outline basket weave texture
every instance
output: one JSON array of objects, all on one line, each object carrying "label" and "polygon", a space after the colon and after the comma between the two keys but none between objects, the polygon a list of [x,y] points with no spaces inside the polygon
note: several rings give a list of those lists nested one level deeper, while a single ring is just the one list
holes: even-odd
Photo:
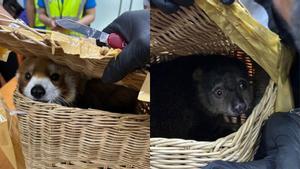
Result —
[{"label": "basket weave texture", "polygon": [[163,169],[184,168],[200,168],[206,166],[210,162],[217,160],[235,161],[242,162],[252,160],[257,147],[259,135],[260,135],[260,129],[266,119],[274,112],[274,108],[276,97],[276,88],[274,83],[270,82],[263,97],[258,105],[254,109],[252,113],[244,124],[240,128],[238,131],[227,136],[219,139],[213,142],[202,142],[190,140],[176,139],[154,138],[150,138],[150,164],[153,169],[159,168]]},{"label": "basket weave texture", "polygon": [[231,41],[214,22],[210,20],[203,10],[201,10],[199,6],[195,5],[188,8],[183,8],[175,14],[171,15],[164,14],[163,12],[157,9],[151,9],[151,56],[153,61],[157,62],[158,60],[155,59],[156,55],[161,57],[158,59],[168,59],[177,55],[190,55],[199,53],[204,54],[228,54],[233,51],[239,48],[234,44]]},{"label": "basket weave texture", "polygon": [[19,116],[19,124],[23,153],[25,157],[26,168],[30,169],[49,168],[57,169],[68,168],[72,169],[79,168],[98,169],[99,167],[108,168],[149,168],[149,115],[133,115],[112,113],[99,110],[86,110],[75,108],[69,108],[54,104],[46,104],[33,101],[22,95],[16,91],[14,97],[14,101],[18,110],[29,114]]},{"label": "basket weave texture", "polygon": [[[261,29],[252,29],[252,26],[246,25],[248,21],[240,21],[238,16],[234,15],[233,10],[240,12],[240,15],[249,19],[253,22],[245,9],[236,2],[232,7],[221,5],[218,0],[196,0],[194,5],[189,7],[183,7],[174,14],[165,14],[157,9],[151,9],[151,62],[154,64],[171,60],[177,57],[195,54],[212,54],[229,55],[233,56],[233,53],[241,53],[238,51],[244,51],[266,71],[272,77],[261,100],[255,107],[246,122],[242,125],[238,131],[227,136],[211,142],[203,142],[199,141],[178,139],[154,138],[150,138],[150,166],[154,169],[171,169],[175,168],[182,169],[198,169],[205,166],[210,162],[217,160],[236,161],[243,162],[252,160],[255,153],[258,147],[261,127],[266,119],[275,111],[276,103],[278,96],[278,83],[276,84],[279,75],[277,70],[274,65],[277,64],[281,65],[278,58],[284,53],[277,36],[267,31]],[[264,58],[258,54],[265,54],[262,48],[254,44],[252,46],[251,40],[259,37],[260,33],[254,31],[266,31],[266,35],[273,38],[272,42],[267,40],[258,42],[264,44],[265,51],[271,53]],[[218,13],[222,15],[218,21],[221,24],[217,24],[209,17],[214,14],[216,21]],[[230,21],[226,20],[229,14],[235,20]],[[248,34],[241,33],[240,30],[247,30]],[[283,66],[287,71],[289,68],[288,64]],[[272,45],[269,50],[265,45]],[[243,59],[247,68],[249,64]],[[206,11],[200,7],[207,7]],[[250,40],[247,42],[247,35]],[[255,74],[248,74],[255,77]],[[290,108],[287,106],[282,109]],[[246,45],[242,44],[244,40]],[[214,10],[218,11],[213,14]],[[208,16],[207,11],[210,12]]]},{"label": "basket weave texture", "polygon": [[[116,57],[120,53],[120,49],[114,49],[106,47],[99,47],[94,44],[96,44],[95,39],[78,38],[69,36],[58,32],[47,31],[39,30],[35,30],[31,28],[16,20],[11,19],[7,19],[7,23],[18,25],[14,27],[11,27],[0,25],[0,46],[16,52],[25,56],[29,56],[46,57],[50,59],[59,64],[65,65],[69,67],[74,71],[81,72],[88,76],[97,78],[101,77],[104,69],[111,58]],[[3,17],[1,13],[0,15],[2,17]]]}]

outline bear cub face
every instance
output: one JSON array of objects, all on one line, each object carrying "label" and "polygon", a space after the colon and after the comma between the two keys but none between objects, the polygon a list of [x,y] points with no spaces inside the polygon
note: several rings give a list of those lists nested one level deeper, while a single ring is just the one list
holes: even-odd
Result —
[{"label": "bear cub face", "polygon": [[214,116],[223,115],[226,122],[236,123],[237,119],[235,118],[240,117],[240,121],[245,121],[252,107],[253,97],[253,87],[250,83],[247,71],[245,65],[238,60],[229,58],[219,57],[217,63],[212,60],[209,61],[213,63],[208,63],[199,67],[194,71],[193,75],[193,79],[195,83],[197,91],[197,95],[199,103],[205,113],[210,116]]}]

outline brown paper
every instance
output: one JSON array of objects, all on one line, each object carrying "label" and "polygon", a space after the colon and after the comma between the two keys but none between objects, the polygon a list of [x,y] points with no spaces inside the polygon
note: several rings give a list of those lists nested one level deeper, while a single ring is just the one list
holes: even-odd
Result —
[{"label": "brown paper", "polygon": [[6,62],[8,58],[10,51],[8,49],[0,47],[0,61],[2,61]]},{"label": "brown paper", "polygon": [[[16,159],[12,142],[9,134],[7,117],[6,116],[6,111],[3,103],[0,103],[0,131],[1,135],[0,140],[0,148],[1,150],[4,154],[15,169],[17,169],[17,166]],[[2,102],[1,98],[0,101],[1,102]]]},{"label": "brown paper", "polygon": [[253,19],[246,9],[242,7],[240,3],[235,3],[229,6],[225,6],[218,0],[197,0],[196,3],[203,9],[210,19],[214,21],[231,41],[236,44],[244,51],[266,71],[274,82],[276,82],[278,89],[275,111],[282,112],[289,111],[293,106],[293,102],[292,93],[288,77],[290,68],[293,60],[293,54],[290,49],[281,44],[279,36],[268,29]]},{"label": "brown paper", "polygon": [[59,32],[52,32],[47,35],[51,36],[49,38],[51,42],[55,44],[55,43],[62,48],[65,53],[74,55],[79,54],[80,58],[100,59],[110,57],[115,57],[122,51],[119,49],[113,49],[106,47],[100,47],[95,45],[96,43],[95,39],[91,39],[74,37],[63,34]]},{"label": "brown paper", "polygon": [[1,150],[14,168],[17,169],[25,169],[25,165],[24,158],[22,153],[21,144],[19,136],[18,124],[16,116],[11,116],[9,115],[9,111],[2,98],[0,94],[0,131],[1,135],[0,140],[0,148]]},{"label": "brown paper", "polygon": [[42,41],[47,37],[43,34],[41,34],[35,31],[31,31],[27,29],[23,28],[15,28],[8,26],[0,25],[1,30],[5,32],[14,32],[19,38],[23,40],[27,38],[28,38],[35,42],[40,42]]},{"label": "brown paper", "polygon": [[145,80],[139,93],[138,100],[146,102],[150,102],[150,73],[148,72]]}]

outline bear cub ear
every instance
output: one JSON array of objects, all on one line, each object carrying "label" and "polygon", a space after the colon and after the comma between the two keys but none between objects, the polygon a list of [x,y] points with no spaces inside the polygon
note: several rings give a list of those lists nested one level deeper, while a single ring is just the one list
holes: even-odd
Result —
[{"label": "bear cub ear", "polygon": [[203,70],[199,68],[197,69],[193,72],[193,79],[196,81],[201,81],[203,73]]}]

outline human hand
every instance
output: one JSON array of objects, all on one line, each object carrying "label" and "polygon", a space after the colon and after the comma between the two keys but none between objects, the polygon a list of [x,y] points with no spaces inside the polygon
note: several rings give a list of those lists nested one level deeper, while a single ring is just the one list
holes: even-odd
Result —
[{"label": "human hand", "polygon": [[56,23],[54,19],[49,18],[49,24],[48,24],[50,29],[53,30],[57,27]]},{"label": "human hand", "polygon": [[300,141],[300,116],[295,113],[276,113],[270,117],[263,128],[262,133],[261,142],[254,161],[242,163],[231,162],[221,161],[215,161],[211,163],[202,169],[266,169],[283,168],[287,168],[300,169],[300,150],[295,147],[300,147],[299,139]]},{"label": "human hand", "polygon": [[63,33],[68,34],[69,31],[56,24],[56,21],[53,19],[51,19],[50,24],[50,26],[49,26],[51,30]]},{"label": "human hand", "polygon": [[111,24],[106,27],[103,31],[107,33],[116,33],[122,36],[126,40],[127,45],[122,51],[116,58],[111,59],[104,72],[102,78],[103,82],[112,83],[120,80],[128,74],[138,68],[144,67],[149,62],[150,58],[149,59],[150,53],[150,12],[146,10],[140,10],[138,11],[134,11],[126,12],[114,20]]},{"label": "human hand", "polygon": [[[261,142],[255,158],[259,159],[268,157],[273,164],[273,166],[269,169],[278,168],[287,168],[300,169],[300,149],[297,148],[300,147],[300,116],[295,113],[287,113],[281,112],[279,113],[275,113],[267,120],[265,125],[262,130]],[[299,109],[294,111],[299,113]]]}]

